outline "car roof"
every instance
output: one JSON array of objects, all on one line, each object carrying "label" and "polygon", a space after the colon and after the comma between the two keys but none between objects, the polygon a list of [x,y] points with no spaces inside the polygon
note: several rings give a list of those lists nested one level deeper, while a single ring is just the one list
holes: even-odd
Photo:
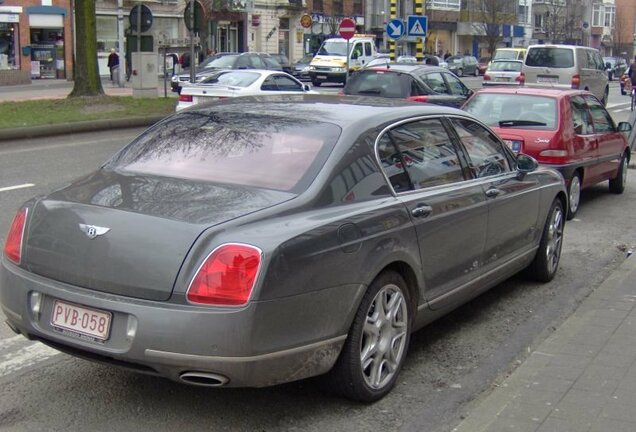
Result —
[{"label": "car roof", "polygon": [[289,119],[303,120],[311,118],[338,125],[344,130],[363,124],[367,127],[376,126],[408,116],[422,116],[436,114],[460,115],[466,117],[475,118],[466,112],[455,108],[412,102],[401,99],[385,98],[378,98],[366,96],[346,96],[336,97],[332,95],[275,95],[232,98],[227,99],[220,103],[207,104],[193,107],[175,114],[192,113],[207,115],[220,111],[260,116],[264,115]]},{"label": "car roof", "polygon": [[397,72],[409,73],[421,70],[430,71],[432,72],[437,71],[448,71],[448,69],[437,66],[420,64],[404,63],[389,62],[388,65],[382,64],[375,65],[363,70],[363,71],[376,70],[380,70],[385,71],[385,70]]},{"label": "car roof", "polygon": [[584,90],[570,89],[560,89],[548,87],[530,86],[526,85],[526,86],[517,88],[501,87],[496,87],[482,88],[477,90],[476,93],[493,93],[510,94],[544,96],[558,98],[570,95],[592,94],[589,92]]}]

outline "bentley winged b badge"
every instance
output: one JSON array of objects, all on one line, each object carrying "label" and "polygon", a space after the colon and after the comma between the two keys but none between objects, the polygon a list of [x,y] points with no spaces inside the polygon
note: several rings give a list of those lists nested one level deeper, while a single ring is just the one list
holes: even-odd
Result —
[{"label": "bentley winged b badge", "polygon": [[81,231],[85,233],[89,239],[93,239],[106,233],[111,230],[109,229],[111,228],[102,227],[91,225],[81,224],[80,222],[79,226],[81,230]]}]

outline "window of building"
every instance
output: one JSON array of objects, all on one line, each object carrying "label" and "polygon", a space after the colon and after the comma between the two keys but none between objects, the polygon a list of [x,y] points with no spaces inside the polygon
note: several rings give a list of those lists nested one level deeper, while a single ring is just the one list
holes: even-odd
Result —
[{"label": "window of building", "polygon": [[593,5],[592,24],[592,26],[599,27],[597,26],[602,26],[604,21],[603,12],[603,5],[598,3],[597,3]]},{"label": "window of building", "polygon": [[605,19],[604,26],[609,28],[613,28],[615,24],[615,7],[613,6],[606,6],[604,7],[604,11]]},{"label": "window of building", "polygon": [[544,26],[544,16],[541,14],[535,14],[534,17],[534,29],[537,31],[542,31]]},{"label": "window of building", "polygon": [[343,0],[334,0],[333,3],[333,14],[336,16],[343,16],[344,12],[343,4]]},{"label": "window of building", "polygon": [[445,10],[449,10],[460,11],[460,0],[428,0],[426,3],[426,7],[432,9]]},{"label": "window of building", "polygon": [[353,15],[363,15],[363,5],[362,0],[354,0],[353,3]]},{"label": "window of building", "polygon": [[13,69],[19,69],[20,65],[19,56],[19,24],[16,23],[0,22],[0,70]]}]

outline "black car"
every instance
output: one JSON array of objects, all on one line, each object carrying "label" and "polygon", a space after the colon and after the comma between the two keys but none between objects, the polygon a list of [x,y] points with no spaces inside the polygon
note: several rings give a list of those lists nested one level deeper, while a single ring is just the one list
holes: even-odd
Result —
[{"label": "black car", "polygon": [[309,66],[313,58],[313,54],[307,54],[304,56],[293,65],[292,75],[298,79],[310,81],[309,70]]},{"label": "black car", "polygon": [[460,107],[472,93],[455,75],[444,68],[432,66],[390,63],[386,65],[361,70],[353,74],[349,79],[343,91],[345,95],[353,95],[408,99],[414,101],[431,103],[455,107]]},{"label": "black car", "polygon": [[292,74],[292,66],[290,61],[288,57],[284,54],[269,54],[270,57],[278,62],[281,66],[283,71],[289,74]]},{"label": "black car", "polygon": [[[224,53],[221,55],[216,55],[210,60],[206,59],[196,70],[196,82],[200,82],[207,77],[220,70],[235,69],[262,69],[284,71],[279,62],[268,54],[258,53]],[[182,84],[190,81],[190,73],[171,77],[171,90],[179,94]]]}]

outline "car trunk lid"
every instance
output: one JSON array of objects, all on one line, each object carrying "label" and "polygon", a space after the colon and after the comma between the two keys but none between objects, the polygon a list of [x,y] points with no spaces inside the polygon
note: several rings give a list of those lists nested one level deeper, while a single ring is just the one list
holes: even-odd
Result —
[{"label": "car trunk lid", "polygon": [[274,205],[289,199],[294,195],[280,192],[147,176],[129,176],[100,172],[61,190],[38,202],[32,210],[25,242],[24,265],[32,272],[62,282],[93,290],[137,298],[163,301],[170,297],[176,277],[187,253],[200,234],[208,228]]}]

